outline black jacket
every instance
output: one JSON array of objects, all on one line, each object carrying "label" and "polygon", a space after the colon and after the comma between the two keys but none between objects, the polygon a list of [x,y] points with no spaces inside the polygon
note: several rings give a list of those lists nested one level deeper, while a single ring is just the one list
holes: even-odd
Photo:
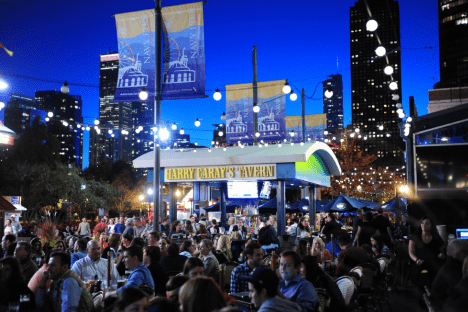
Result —
[{"label": "black jacket", "polygon": [[262,228],[261,228],[259,232],[259,244],[262,245],[278,244],[278,238],[276,230],[270,225],[267,226]]}]

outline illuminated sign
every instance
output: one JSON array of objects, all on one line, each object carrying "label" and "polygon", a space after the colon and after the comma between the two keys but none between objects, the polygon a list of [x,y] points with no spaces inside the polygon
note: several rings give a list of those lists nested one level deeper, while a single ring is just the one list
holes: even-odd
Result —
[{"label": "illuminated sign", "polygon": [[14,143],[14,137],[8,134],[0,133],[0,144],[11,145],[15,144]]},{"label": "illuminated sign", "polygon": [[202,167],[170,168],[165,168],[165,182],[178,181],[194,181],[239,180],[276,179],[276,164],[261,164],[259,165],[216,166]]}]

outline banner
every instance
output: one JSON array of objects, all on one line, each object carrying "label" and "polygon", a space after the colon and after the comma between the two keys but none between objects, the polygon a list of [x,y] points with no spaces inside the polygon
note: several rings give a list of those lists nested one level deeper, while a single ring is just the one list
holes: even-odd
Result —
[{"label": "banner", "polygon": [[115,15],[116,20],[119,55],[119,70],[114,102],[125,101],[125,102],[140,101],[139,94],[143,87],[147,88],[149,100],[153,99],[155,94],[154,90],[155,84],[155,16],[154,9],[119,14]]},{"label": "banner", "polygon": [[[276,81],[261,82],[257,83],[258,91],[258,100],[257,105],[261,108],[257,114],[258,122],[258,130],[260,134],[258,141],[262,140],[265,142],[278,141],[283,140],[286,136],[285,113],[285,97],[281,90],[287,80],[280,80]],[[251,82],[247,84],[226,85],[226,113],[227,117],[226,124],[226,136],[227,144],[246,143],[253,143],[253,86]]]},{"label": "banner", "polygon": [[[163,46],[164,48],[161,99],[166,100],[184,99],[205,97],[205,57],[203,11],[203,2],[162,8]],[[119,53],[119,72],[114,102],[123,101],[127,102],[140,101],[139,94],[143,87],[147,89],[149,101],[153,99],[155,94],[155,10],[151,9],[114,15],[116,19]]]},{"label": "banner", "polygon": [[[324,131],[326,128],[326,114],[316,114],[312,115],[305,115],[305,123],[306,129],[305,128],[306,143],[309,137],[313,141],[320,140],[324,138]],[[302,142],[302,116],[286,116],[286,126],[287,136],[289,140],[292,140],[292,142]],[[291,131],[294,131],[294,137],[289,136]]]},{"label": "banner", "polygon": [[203,2],[198,2],[189,4],[165,7],[162,8],[163,31],[164,41],[163,71],[162,82],[162,100],[168,100],[198,98],[205,98],[205,57],[204,34],[203,9]]}]

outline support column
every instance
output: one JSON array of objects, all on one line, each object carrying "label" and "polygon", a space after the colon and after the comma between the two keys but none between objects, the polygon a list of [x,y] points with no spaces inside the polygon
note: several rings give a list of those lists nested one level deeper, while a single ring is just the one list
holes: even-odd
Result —
[{"label": "support column", "polygon": [[309,219],[311,226],[312,224],[313,231],[316,231],[316,188],[314,184],[313,184],[309,186]]},{"label": "support column", "polygon": [[285,227],[286,222],[285,217],[285,201],[286,193],[285,195],[286,185],[284,180],[278,180],[277,187],[277,229],[278,235],[284,235],[286,234]]},{"label": "support column", "polygon": [[170,207],[169,214],[170,222],[171,226],[173,222],[177,220],[177,198],[176,194],[177,188],[177,182],[170,182]]},{"label": "support column", "polygon": [[227,225],[226,218],[226,203],[225,190],[224,183],[221,183],[220,190],[220,202],[221,220],[221,226],[225,226]]}]

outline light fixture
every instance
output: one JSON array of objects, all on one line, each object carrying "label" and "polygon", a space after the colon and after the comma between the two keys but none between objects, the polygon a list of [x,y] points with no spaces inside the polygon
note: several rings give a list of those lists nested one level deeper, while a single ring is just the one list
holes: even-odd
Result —
[{"label": "light fixture", "polygon": [[397,109],[396,113],[397,111],[397,114],[402,114],[403,113],[403,109],[402,108],[398,108],[400,109]]},{"label": "light fixture", "polygon": [[64,126],[68,126],[68,123],[65,121],[63,121],[63,124]]},{"label": "light fixture", "polygon": [[148,194],[151,195],[153,194],[153,189],[149,188],[147,191]]},{"label": "light fixture", "polygon": [[369,19],[371,20],[367,21],[366,26],[366,30],[372,32],[376,30],[377,30],[378,26],[378,24],[376,20],[372,19]]},{"label": "light fixture", "polygon": [[197,140],[194,144],[196,147],[198,144]]},{"label": "light fixture", "polygon": [[49,117],[46,117],[45,120],[47,123],[49,121]]},{"label": "light fixture", "polygon": [[406,121],[410,123],[412,122],[412,117],[407,117]]},{"label": "light fixture", "polygon": [[211,140],[211,145],[214,145],[215,143],[214,139],[212,142]]},{"label": "light fixture", "polygon": [[185,133],[184,129],[182,128],[184,127],[182,127],[179,132],[181,134],[179,135],[184,135]]},{"label": "light fixture", "polygon": [[225,121],[227,118],[225,112],[223,112],[221,116],[221,120]]},{"label": "light fixture", "polygon": [[171,125],[171,129],[173,130],[176,130],[177,128],[177,124],[175,122]]},{"label": "light fixture", "polygon": [[398,85],[397,83],[393,81],[393,83],[392,81],[389,85],[389,88],[392,90],[396,90],[398,89]]},{"label": "light fixture", "polygon": [[360,131],[359,127],[358,129],[357,127],[355,130],[356,133],[359,133]]},{"label": "light fixture", "polygon": [[219,89],[217,88],[215,91],[215,93],[213,95],[214,100],[218,101],[222,98],[222,94],[221,94]]},{"label": "light fixture", "polygon": [[113,132],[112,129],[109,129],[108,132],[110,134],[114,133]]},{"label": "light fixture", "polygon": [[210,149],[209,147],[208,152],[212,153],[210,152],[212,151],[211,148]]},{"label": "light fixture", "polygon": [[145,87],[143,87],[139,94],[139,96],[140,100],[144,101],[148,99],[148,93]]},{"label": "light fixture", "polygon": [[401,103],[397,103],[396,106],[398,108],[402,108],[402,104]]},{"label": "light fixture", "polygon": [[399,100],[399,98],[400,98],[398,94],[393,94],[392,96],[392,100],[396,100],[395,101]]},{"label": "light fixture", "polygon": [[100,123],[98,118],[97,117],[94,121],[95,126],[96,125],[100,125],[98,124]]},{"label": "light fixture", "polygon": [[290,100],[292,101],[296,101],[298,97],[296,93],[295,94],[293,90],[291,90],[290,96]]},{"label": "light fixture", "polygon": [[392,66],[389,65],[384,68],[384,72],[386,75],[390,75],[393,74],[394,71]]},{"label": "light fixture", "polygon": [[325,92],[324,94],[326,98],[331,98],[333,95],[333,90],[330,88],[328,88]]},{"label": "light fixture", "polygon": [[282,90],[284,94],[289,94],[291,91],[291,87],[290,87],[288,82],[286,81],[284,86],[283,86]]},{"label": "light fixture", "polygon": [[258,137],[256,138],[260,137],[260,133],[258,132],[256,132],[255,135],[255,137]]},{"label": "light fixture", "polygon": [[7,88],[8,86],[8,84],[4,81],[0,79],[0,90],[3,90]]},{"label": "light fixture", "polygon": [[324,132],[324,135],[328,135],[328,131],[326,129]]},{"label": "light fixture", "polygon": [[253,111],[254,113],[258,113],[260,111],[260,107],[258,105],[254,105],[253,107]]},{"label": "light fixture", "polygon": [[140,131],[144,130],[143,129],[143,126],[139,126],[138,129]]},{"label": "light fixture", "polygon": [[47,114],[49,118],[52,118],[54,116],[53,112],[48,112],[48,114]]},{"label": "light fixture", "polygon": [[304,142],[300,142],[300,145],[303,146],[304,146]]},{"label": "light fixture", "polygon": [[379,130],[383,130],[384,128],[383,124],[382,126],[381,124],[379,127]]},{"label": "light fixture", "polygon": [[385,47],[381,46],[379,46],[375,51],[377,56],[380,56],[381,57],[385,55],[386,54],[386,50]]},{"label": "light fixture", "polygon": [[166,127],[159,129],[159,136],[162,141],[166,141],[169,138],[170,134]]},{"label": "light fixture", "polygon": [[101,130],[99,128],[95,128],[96,133],[99,134],[101,133]]},{"label": "light fixture", "polygon": [[65,94],[68,94],[69,93],[69,89],[67,81],[66,80],[61,88],[61,92]]},{"label": "light fixture", "polygon": [[227,150],[225,146],[223,149],[223,151],[226,151]]},{"label": "light fixture", "polygon": [[194,123],[195,126],[198,127],[199,127],[201,123],[200,122],[198,118],[197,117]]},{"label": "light fixture", "polygon": [[294,137],[295,133],[294,130],[291,130],[289,133],[291,137]]},{"label": "light fixture", "polygon": [[219,131],[218,134],[219,137],[222,137],[224,135],[223,131]]},{"label": "light fixture", "polygon": [[86,126],[86,130],[89,131],[90,131],[90,127],[88,126]]}]

